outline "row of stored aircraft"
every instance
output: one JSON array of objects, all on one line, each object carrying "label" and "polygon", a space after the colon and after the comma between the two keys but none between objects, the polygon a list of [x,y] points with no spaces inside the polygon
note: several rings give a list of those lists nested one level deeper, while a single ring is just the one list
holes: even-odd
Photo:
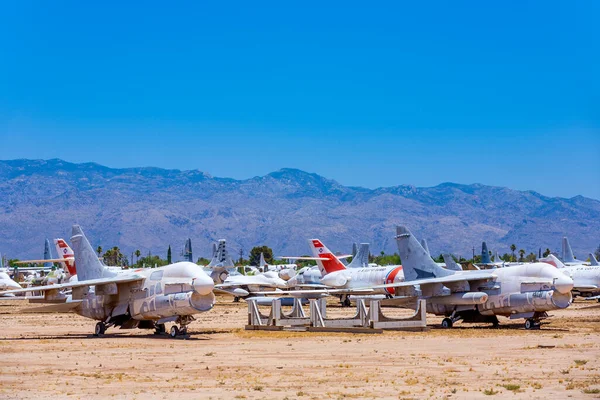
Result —
[{"label": "row of stored aircraft", "polygon": [[[340,296],[345,303],[352,296],[376,296],[388,298],[388,303],[403,307],[415,307],[417,299],[427,299],[427,312],[444,316],[442,327],[450,327],[458,321],[499,323],[497,316],[505,316],[512,319],[524,318],[527,330],[538,327],[549,311],[568,307],[572,301],[572,289],[599,290],[600,271],[597,266],[590,266],[591,281],[579,287],[573,282],[577,267],[572,271],[545,262],[511,265],[493,269],[465,270],[450,257],[441,265],[433,261],[426,247],[418,241],[406,227],[398,226],[396,238],[402,265],[379,267],[368,266],[368,245],[362,243],[350,264],[346,265],[341,261],[347,256],[337,257],[318,239],[308,240],[313,257],[286,257],[297,259],[309,259],[317,262],[317,267],[306,267],[297,272],[291,268],[249,276],[231,274],[233,262],[227,254],[225,241],[220,241],[206,270],[192,262],[180,262],[152,269],[118,270],[102,265],[80,227],[75,224],[71,240],[74,250],[65,245],[59,253],[67,256],[63,260],[72,277],[64,283],[36,287],[35,290],[43,294],[43,301],[54,303],[44,311],[71,311],[99,321],[96,325],[95,334],[103,334],[107,327],[116,326],[123,328],[153,328],[159,333],[165,332],[165,322],[175,322],[170,332],[172,337],[183,333],[195,314],[210,310],[215,304],[214,293],[224,293],[237,297],[277,295],[308,298],[331,295]],[[17,294],[32,290],[15,288],[0,294]]]}]

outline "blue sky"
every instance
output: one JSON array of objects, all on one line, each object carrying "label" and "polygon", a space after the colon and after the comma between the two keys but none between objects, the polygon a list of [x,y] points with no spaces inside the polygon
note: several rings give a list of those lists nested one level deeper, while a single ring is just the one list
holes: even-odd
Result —
[{"label": "blue sky", "polygon": [[204,170],[216,176],[247,178],[288,166],[315,172],[348,185],[372,187],[408,184],[431,186],[446,181],[497,185],[567,197],[580,194],[600,200],[600,3],[593,1],[561,2],[429,2],[425,4],[363,3],[223,2],[215,6],[186,1],[174,5],[163,2],[18,2],[3,2],[0,10],[0,158],[60,158],[76,162],[93,161],[114,167],[141,166]]}]

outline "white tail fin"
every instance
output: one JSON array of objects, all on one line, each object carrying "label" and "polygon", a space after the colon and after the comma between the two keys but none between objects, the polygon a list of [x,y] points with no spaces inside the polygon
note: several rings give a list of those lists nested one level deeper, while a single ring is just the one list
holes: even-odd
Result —
[{"label": "white tail fin", "polygon": [[447,269],[455,271],[461,271],[463,270],[462,266],[455,261],[453,257],[449,254],[443,254],[443,258]]},{"label": "white tail fin", "polygon": [[322,275],[323,276],[336,271],[345,270],[346,268],[340,260],[318,239],[309,239],[308,242],[314,257],[325,258],[328,260],[316,260]]},{"label": "white tail fin", "polygon": [[259,267],[263,268],[267,266],[268,265],[265,260],[264,255],[262,252],[260,254]]},{"label": "white tail fin", "polygon": [[77,274],[75,261],[74,258],[74,253],[70,246],[63,239],[59,238],[54,240],[55,247],[58,254],[58,258],[69,259],[61,263],[64,269],[66,269],[71,276],[75,275]]},{"label": "white tail fin", "polygon": [[565,268],[565,266],[555,255],[551,254],[544,258],[541,258],[539,261],[547,263],[552,265],[560,269],[561,268]]},{"label": "white tail fin", "polygon": [[226,246],[226,239],[222,239],[218,241],[218,244],[214,253],[213,258],[207,266],[209,268],[235,268],[235,265],[232,259],[229,255]]},{"label": "white tail fin", "polygon": [[404,226],[398,226],[396,239],[403,268],[406,281],[429,278],[440,277],[456,274],[455,272],[448,270],[437,265],[426,251],[408,229]]},{"label": "white tail fin", "polygon": [[591,266],[598,266],[599,264],[593,253],[589,253],[590,263]]},{"label": "white tail fin", "polygon": [[353,258],[351,263],[347,265],[347,268],[363,268],[368,267],[369,259],[369,243],[361,243],[356,253]]},{"label": "white tail fin", "polygon": [[574,256],[569,242],[567,237],[563,237],[562,244],[562,261],[565,263],[573,262],[577,262]]},{"label": "white tail fin", "polygon": [[115,276],[116,273],[111,272],[102,265],[98,259],[97,254],[88,241],[79,225],[73,225],[71,241],[73,245],[74,255],[77,262],[77,274],[79,282],[93,279],[97,279],[105,277]]}]

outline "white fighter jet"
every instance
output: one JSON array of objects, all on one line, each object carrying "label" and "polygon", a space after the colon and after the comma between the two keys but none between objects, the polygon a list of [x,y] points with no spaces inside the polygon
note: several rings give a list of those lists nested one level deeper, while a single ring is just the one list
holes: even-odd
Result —
[{"label": "white fighter jet", "polygon": [[[339,257],[334,254],[318,239],[309,239],[308,243],[314,257],[303,257],[298,259],[316,260],[321,277],[315,282],[316,269],[302,270],[294,277],[288,281],[288,286],[292,287],[335,288],[343,306],[350,306],[350,294],[382,295],[391,296],[394,290],[383,288],[377,290],[357,291],[358,288],[362,288],[389,283],[402,282],[404,277],[401,265],[371,267],[367,266],[359,267],[366,259],[368,264],[368,244],[361,244],[356,255],[350,264],[346,266],[340,261]],[[306,282],[309,276],[312,282]]]},{"label": "white fighter jet", "polygon": [[4,291],[14,289],[21,289],[21,286],[16,282],[12,279],[10,277],[6,272],[0,272],[0,291]]},{"label": "white fighter jet", "polygon": [[590,299],[598,299],[600,302],[600,266],[596,265],[586,265],[582,264],[566,265],[555,256],[552,253],[545,258],[539,260],[555,266],[560,271],[573,279],[574,284],[573,291],[573,296],[579,296]]},{"label": "white fighter jet", "polygon": [[[194,320],[193,315],[212,309],[216,300],[213,291],[214,283],[201,267],[191,262],[180,262],[153,269],[138,269],[119,274],[110,270],[101,264],[94,250],[78,225],[73,225],[72,241],[77,268],[78,282],[74,282],[36,287],[36,291],[43,292],[44,302],[55,303],[38,310],[49,312],[74,312],[85,317],[100,321],[96,324],[94,335],[103,335],[107,327],[117,326],[123,329],[141,328],[146,329],[155,329],[157,333],[165,333],[165,323],[174,322],[181,326],[173,325],[170,331],[172,338],[186,333],[187,325]],[[13,294],[30,291],[32,289],[16,289],[2,292],[0,294]],[[71,289],[73,294],[67,296],[61,291]]]},{"label": "white fighter jet", "polygon": [[466,322],[491,322],[498,325],[498,315],[514,318],[526,318],[525,329],[531,329],[539,326],[540,321],[548,316],[546,311],[568,307],[572,302],[571,290],[573,286],[573,280],[560,272],[555,268],[544,263],[532,263],[491,270],[475,270],[461,271],[445,269],[436,264],[406,227],[398,225],[396,238],[404,272],[405,282],[391,284],[380,286],[387,289],[394,288],[396,298],[400,300],[423,298],[427,300],[427,312],[446,316],[442,323],[442,327],[450,327],[457,321],[462,320]]}]

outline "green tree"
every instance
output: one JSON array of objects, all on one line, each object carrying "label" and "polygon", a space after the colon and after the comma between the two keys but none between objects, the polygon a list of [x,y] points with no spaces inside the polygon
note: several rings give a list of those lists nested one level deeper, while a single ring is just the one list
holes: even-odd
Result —
[{"label": "green tree", "polygon": [[141,267],[152,268],[163,266],[168,264],[166,260],[162,259],[157,255],[148,255],[148,256],[140,258],[137,264],[137,267]]},{"label": "green tree", "polygon": [[101,256],[103,250],[101,246],[98,246],[96,250],[99,257]]},{"label": "green tree", "polygon": [[522,262],[524,261],[524,257],[525,251],[524,249],[520,249],[519,251],[519,255],[520,255],[519,261]]},{"label": "green tree", "polygon": [[261,246],[257,246],[252,248],[250,252],[249,259],[249,263],[254,266],[258,266],[260,262],[260,254],[263,253],[265,260],[268,264],[273,264],[273,252],[271,248],[265,245]]},{"label": "green tree", "polygon": [[551,253],[550,249],[548,248],[547,248],[542,255],[544,257],[546,257],[550,255]]},{"label": "green tree", "polygon": [[112,266],[121,266],[128,265],[128,262],[126,256],[122,254],[119,248],[116,246],[108,250],[104,253],[103,258],[106,264]]},{"label": "green tree", "polygon": [[526,258],[526,261],[529,262],[535,262],[537,259],[537,257],[535,253],[531,252]]},{"label": "green tree", "polygon": [[392,255],[388,255],[384,254],[373,258],[373,259],[369,261],[375,263],[378,265],[399,265],[401,264],[399,254],[395,253]]},{"label": "green tree", "polygon": [[141,254],[141,251],[138,249],[137,249],[134,254],[135,254],[136,258],[136,264],[140,263],[139,262],[139,258]]},{"label": "green tree", "polygon": [[516,251],[517,246],[515,244],[511,244],[510,248],[512,253],[512,259],[511,259],[512,261],[516,261],[515,251]]},{"label": "green tree", "polygon": [[594,253],[595,254],[595,258],[600,261],[600,244],[596,249]]},{"label": "green tree", "polygon": [[197,264],[200,265],[205,266],[209,264],[210,262],[210,260],[206,258],[202,257],[199,257],[197,261]]},{"label": "green tree", "polygon": [[172,262],[172,255],[171,246],[169,245],[167,253],[167,264],[171,264]]}]

